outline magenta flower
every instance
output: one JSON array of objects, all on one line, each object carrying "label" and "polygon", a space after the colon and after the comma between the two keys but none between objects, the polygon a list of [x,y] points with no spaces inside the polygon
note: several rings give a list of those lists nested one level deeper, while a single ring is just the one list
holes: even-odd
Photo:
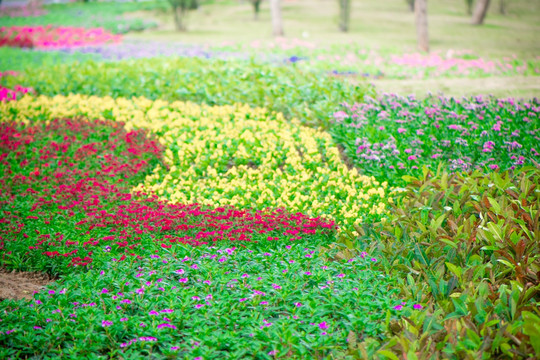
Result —
[{"label": "magenta flower", "polygon": [[406,132],[407,130],[403,128],[398,128],[398,133],[401,133],[399,134]]},{"label": "magenta flower", "polygon": [[393,307],[394,309],[399,311],[403,309],[403,306],[401,305],[397,305]]},{"label": "magenta flower", "polygon": [[423,306],[420,304],[414,304],[413,307],[414,309],[419,310],[423,309]]},{"label": "magenta flower", "polygon": [[149,312],[149,315],[159,315],[159,313],[157,311],[153,310]]},{"label": "magenta flower", "polygon": [[183,283],[187,283],[188,282],[188,278],[182,278],[178,280],[180,281],[179,282]]},{"label": "magenta flower", "polygon": [[158,329],[164,328],[168,328],[177,329],[177,327],[171,324],[166,323],[162,323],[162,324],[157,325]]},{"label": "magenta flower", "polygon": [[199,309],[203,307],[205,305],[203,304],[196,304],[194,307],[197,309]]},{"label": "magenta flower", "polygon": [[121,318],[120,321],[123,322],[128,321],[128,318],[124,317],[125,318]]},{"label": "magenta flower", "polygon": [[329,328],[329,325],[324,321],[320,323],[319,322],[318,327],[321,329],[325,330]]},{"label": "magenta flower", "polygon": [[111,321],[103,320],[102,322],[102,326],[105,327],[111,326],[114,323]]}]

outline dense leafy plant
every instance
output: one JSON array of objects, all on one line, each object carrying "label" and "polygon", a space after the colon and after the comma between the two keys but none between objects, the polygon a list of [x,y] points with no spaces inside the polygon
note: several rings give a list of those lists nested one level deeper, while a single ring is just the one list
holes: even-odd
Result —
[{"label": "dense leafy plant", "polygon": [[539,161],[540,155],[538,144],[540,140],[540,104],[537,99],[526,102],[519,102],[513,99],[502,99],[477,97],[466,99],[435,97],[419,100],[411,96],[407,98],[394,95],[385,95],[376,100],[372,99],[365,102],[352,105],[343,104],[343,110],[334,113],[334,123],[330,130],[337,142],[343,145],[349,158],[367,174],[392,182],[408,174],[419,175],[423,166],[435,170],[441,161],[452,171],[475,169],[511,169]]},{"label": "dense leafy plant", "polygon": [[[272,111],[282,112],[287,116],[295,116],[309,124],[327,124],[328,116],[342,100],[361,101],[367,89],[359,86],[354,86],[336,79],[321,77],[312,72],[303,72],[293,68],[239,60],[226,61],[209,59],[189,58],[164,59],[159,58],[107,63],[88,61],[75,66],[66,64],[28,69],[16,80],[23,85],[33,87],[37,93],[50,96],[73,93],[100,96],[122,97],[143,96],[150,99],[193,101],[210,105],[226,105],[240,102],[255,106],[265,107]],[[4,83],[10,84],[10,79],[3,80]]]},{"label": "dense leafy plant", "polygon": [[538,350],[538,329],[540,322],[538,306],[540,299],[540,235],[539,231],[540,169],[529,167],[513,172],[483,174],[479,172],[450,174],[440,170],[436,175],[425,169],[422,178],[408,177],[407,190],[399,195],[388,223],[366,229],[359,243],[372,246],[371,250],[380,252],[389,271],[401,274],[402,296],[429,304],[425,312],[394,326],[395,337],[385,347],[414,356],[425,354],[455,358],[479,357],[488,358],[530,357]]}]

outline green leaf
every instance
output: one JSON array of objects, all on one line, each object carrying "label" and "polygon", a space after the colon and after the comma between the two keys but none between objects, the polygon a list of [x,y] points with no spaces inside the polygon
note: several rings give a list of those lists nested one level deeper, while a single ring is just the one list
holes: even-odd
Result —
[{"label": "green leaf", "polygon": [[399,360],[399,359],[395,354],[388,350],[380,350],[376,352],[378,353],[377,354],[381,355],[392,360]]}]

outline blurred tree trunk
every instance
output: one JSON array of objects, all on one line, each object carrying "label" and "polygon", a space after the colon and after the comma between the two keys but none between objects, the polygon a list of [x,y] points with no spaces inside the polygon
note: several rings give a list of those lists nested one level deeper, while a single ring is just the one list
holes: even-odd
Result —
[{"label": "blurred tree trunk", "polygon": [[506,15],[506,1],[504,0],[499,0],[499,13],[502,15]]},{"label": "blurred tree trunk", "polygon": [[339,27],[340,31],[345,32],[349,31],[350,16],[351,0],[338,0],[340,9],[340,18]]},{"label": "blurred tree trunk", "polygon": [[472,24],[475,25],[482,25],[483,23],[489,7],[490,1],[491,0],[478,0],[477,3],[475,10],[472,17]]},{"label": "blurred tree trunk", "polygon": [[198,0],[168,0],[172,8],[176,29],[179,31],[187,31],[186,22],[186,18],[189,11],[192,10],[198,9]]},{"label": "blurred tree trunk", "polygon": [[262,1],[263,0],[251,0],[250,2],[252,3],[254,12],[254,20],[258,20],[260,9],[260,5]]},{"label": "blurred tree trunk", "polygon": [[281,10],[281,4],[280,0],[270,0],[270,6],[272,22],[273,31],[273,35],[276,36],[284,36],[283,25]]},{"label": "blurred tree trunk", "polygon": [[414,8],[415,0],[406,0],[408,5],[411,12],[414,12]]},{"label": "blurred tree trunk", "polygon": [[184,19],[185,18],[184,9],[182,9],[182,7],[173,5],[173,9],[175,25],[177,31],[185,32],[187,30]]},{"label": "blurred tree trunk", "polygon": [[429,41],[428,30],[427,7],[427,0],[415,0],[415,16],[416,20],[417,40],[418,50],[425,52],[429,52]]},{"label": "blurred tree trunk", "polygon": [[465,0],[467,8],[467,14],[471,16],[472,15],[472,11],[474,2],[474,0]]}]

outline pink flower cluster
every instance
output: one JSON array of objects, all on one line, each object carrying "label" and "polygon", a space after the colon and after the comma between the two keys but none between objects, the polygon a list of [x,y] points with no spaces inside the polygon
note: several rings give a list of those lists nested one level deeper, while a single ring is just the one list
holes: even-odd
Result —
[{"label": "pink flower cluster", "polygon": [[460,74],[468,74],[476,72],[482,72],[488,74],[500,74],[514,70],[519,73],[523,73],[527,68],[526,64],[519,66],[515,66],[508,62],[494,61],[472,56],[472,58],[460,57],[460,55],[450,51],[445,55],[435,52],[428,54],[412,53],[414,54],[405,54],[400,56],[394,55],[391,58],[391,62],[398,65],[414,68],[431,68],[435,70],[434,75],[441,75],[448,72],[456,72]]},{"label": "pink flower cluster", "polygon": [[[0,102],[16,100],[19,94],[27,94],[28,92],[32,92],[32,89],[30,88],[23,87],[19,85],[15,85],[14,89],[7,88],[0,85]],[[12,71],[7,71],[5,72],[0,72],[0,78],[7,76],[16,76],[17,74]]]},{"label": "pink flower cluster", "polygon": [[119,43],[122,39],[121,35],[115,35],[101,28],[97,28],[89,29],[73,27],[54,27],[50,25],[46,26],[24,26],[0,27],[0,46],[7,46],[27,48],[58,48],[75,47],[93,45],[98,45],[106,43]]}]

